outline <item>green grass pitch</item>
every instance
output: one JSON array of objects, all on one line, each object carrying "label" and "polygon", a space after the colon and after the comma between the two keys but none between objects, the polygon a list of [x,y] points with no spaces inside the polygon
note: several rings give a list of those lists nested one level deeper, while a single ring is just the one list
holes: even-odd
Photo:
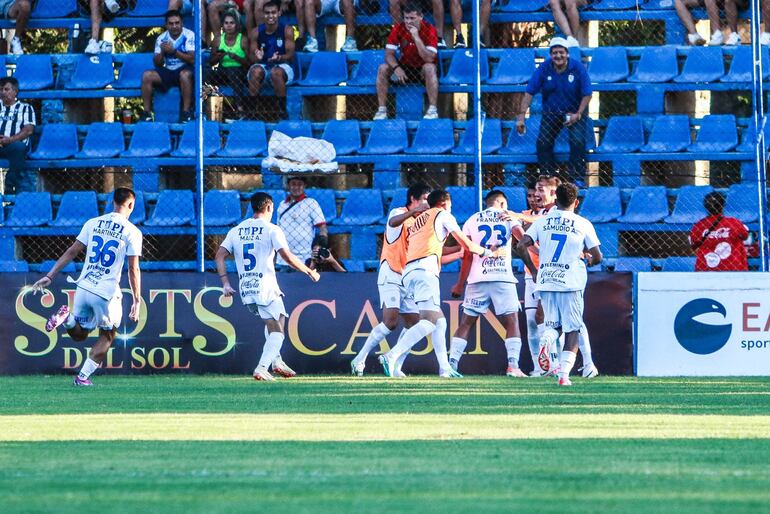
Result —
[{"label": "green grass pitch", "polygon": [[0,512],[388,512],[633,512],[714,513],[767,512],[770,501],[770,378],[660,379],[601,377],[588,381],[577,378],[571,389],[558,389],[552,380],[475,377],[452,381],[429,377],[389,380],[378,377],[307,377],[260,384],[245,376],[168,376],[123,377],[98,375],[95,388],[73,388],[64,376],[1,377],[0,392]]}]

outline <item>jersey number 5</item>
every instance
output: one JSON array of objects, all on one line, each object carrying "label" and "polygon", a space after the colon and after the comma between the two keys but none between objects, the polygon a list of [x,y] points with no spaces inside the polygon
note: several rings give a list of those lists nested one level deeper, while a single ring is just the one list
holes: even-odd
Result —
[{"label": "jersey number 5", "polygon": [[562,253],[567,240],[567,234],[551,234],[551,240],[557,242],[557,246],[552,258],[551,262],[557,263]]},{"label": "jersey number 5", "polygon": [[257,260],[255,256],[250,253],[254,248],[254,243],[243,244],[243,249],[244,271],[250,271],[254,269],[257,264]]},{"label": "jersey number 5", "polygon": [[102,267],[109,267],[116,261],[116,255],[114,250],[118,248],[119,244],[118,240],[110,239],[105,242],[103,238],[99,236],[93,236],[93,242],[92,253],[87,261],[92,264],[100,263]]}]

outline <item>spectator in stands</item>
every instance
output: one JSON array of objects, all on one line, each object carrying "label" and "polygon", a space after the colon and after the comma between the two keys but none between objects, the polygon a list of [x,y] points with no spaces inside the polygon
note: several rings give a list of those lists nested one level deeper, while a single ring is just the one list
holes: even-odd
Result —
[{"label": "spectator in stands", "polygon": [[764,20],[764,29],[760,36],[759,40],[761,45],[770,46],[770,1],[766,0],[762,0],[761,9],[762,20]]},{"label": "spectator in stands", "polygon": [[570,155],[568,169],[571,180],[580,187],[584,187],[584,176],[586,164],[586,122],[583,116],[588,106],[592,93],[590,78],[582,63],[569,57],[566,39],[556,37],[551,40],[550,47],[550,59],[545,60],[535,71],[528,83],[517,122],[517,131],[522,135],[526,131],[525,116],[534,95],[542,92],[542,106],[543,110],[537,143],[537,155],[540,166],[547,174],[554,174],[558,171],[555,166],[554,150],[555,140],[562,129],[567,126],[569,133]]},{"label": "spectator in stands", "polygon": [[125,10],[128,6],[126,1],[121,2],[117,0],[78,0],[78,4],[81,10],[90,14],[91,28],[91,37],[85,50],[85,54],[112,53],[112,43],[101,40],[101,25],[103,18],[109,21],[124,8]]},{"label": "spectator in stands", "polygon": [[398,25],[405,20],[402,15],[408,12],[406,9],[407,5],[411,5],[410,9],[417,9],[420,15],[422,19],[423,9],[429,3],[431,4],[437,37],[436,49],[446,49],[447,47],[444,37],[444,0],[414,0],[389,0],[389,6],[390,12],[394,25]]},{"label": "spectator in stands", "polygon": [[695,271],[748,271],[748,266],[746,249],[744,243],[749,237],[748,229],[739,219],[723,216],[725,198],[722,193],[712,192],[704,197],[704,206],[708,215],[693,226],[689,238],[691,246],[696,255]]},{"label": "spectator in stands", "polygon": [[[464,48],[467,46],[461,30],[463,8],[463,4],[470,8],[472,3],[468,0],[451,0],[450,7],[450,13],[453,27],[455,31],[455,49]],[[480,11],[480,25],[481,47],[484,48],[490,44],[489,21],[491,10],[491,0],[481,0]]]},{"label": "spectator in stands", "polygon": [[[317,201],[305,195],[305,178],[301,176],[293,176],[288,179],[288,196],[279,205],[277,211],[277,224],[285,233],[290,250],[303,262],[312,257],[312,248],[317,228],[319,238],[315,240],[316,246],[328,248],[328,231],[324,215]],[[279,255],[277,263],[281,265],[287,265]]]},{"label": "spectator in stands", "polygon": [[235,94],[236,108],[242,118],[244,109],[243,100],[248,94],[245,71],[248,66],[248,41],[241,31],[240,17],[236,11],[232,10],[225,13],[223,20],[223,32],[220,38],[214,41],[209,61],[211,68],[207,69],[206,78],[207,83],[232,87]]},{"label": "spectator in stands", "polygon": [[180,87],[183,109],[181,121],[185,122],[191,120],[194,116],[194,111],[192,107],[193,71],[195,44],[195,35],[193,31],[183,27],[181,14],[177,11],[168,11],[165,15],[165,31],[157,37],[155,47],[153,61],[156,69],[145,71],[142,77],[141,91],[144,109],[140,117],[140,121],[152,121],[152,96],[154,88],[165,91],[172,87]]},{"label": "spectator in stands", "polygon": [[295,47],[293,28],[281,20],[280,5],[277,0],[270,0],[263,5],[263,14],[265,22],[253,30],[249,35],[249,57],[252,64],[248,72],[248,88],[251,96],[258,96],[264,81],[269,77],[277,98],[279,99],[282,119],[287,116],[286,101],[286,87],[294,79],[294,72],[290,64],[294,57]]},{"label": "spectator in stands", "polygon": [[[738,11],[748,8],[748,0],[675,0],[675,8],[681,21],[688,33],[687,40],[690,45],[703,45],[707,42],[696,30],[693,17],[689,9],[695,7],[705,5],[710,23],[712,33],[709,41],[709,45],[741,45],[741,39],[737,31]],[[721,30],[720,5],[724,8],[727,22],[730,32],[726,40]]]},{"label": "spectator in stands", "polygon": [[[379,66],[376,86],[379,108],[374,116],[374,120],[387,119],[387,98],[389,83],[392,77],[399,84],[424,81],[429,102],[429,106],[424,116],[425,120],[438,118],[437,108],[438,82],[436,67],[437,47],[437,36],[435,28],[424,20],[420,6],[414,3],[408,3],[403,10],[403,21],[394,26],[387,40],[385,58],[385,62]],[[400,59],[396,59],[395,51],[400,49]]]},{"label": "spectator in stands", "polygon": [[29,138],[32,134],[36,123],[34,109],[28,104],[17,100],[19,85],[17,80],[13,77],[1,77],[0,82],[0,99],[3,103],[0,107],[0,149],[0,158],[9,160],[9,169],[5,179],[4,194],[36,191],[36,179],[34,172],[26,169],[26,155],[29,148]]},{"label": "spectator in stands", "polygon": [[311,246],[312,252],[311,257],[305,263],[309,268],[320,272],[347,272],[343,265],[335,258],[331,250],[325,245],[328,244],[328,237],[319,235],[314,238]]},{"label": "spectator in stands", "polygon": [[[205,27],[207,22],[214,41],[215,41],[221,36],[221,22],[225,12],[234,8],[241,14],[245,14],[246,24],[250,23],[248,13],[253,12],[252,3],[253,0],[201,0],[206,3],[205,9],[201,9],[201,13],[202,23]],[[207,37],[203,41],[205,42],[209,41]]]},{"label": "spectator in stands", "polygon": [[579,7],[586,5],[587,0],[549,0],[555,23],[566,37],[566,41],[567,47],[578,47],[579,43],[576,36],[579,32],[580,26],[580,22]]},{"label": "spectator in stands", "polygon": [[30,15],[32,4],[32,0],[0,0],[0,18],[10,19],[16,21],[15,30],[15,34],[11,41],[11,53],[15,55],[21,55],[24,53],[22,41],[26,33],[26,28]]},{"label": "spectator in stands", "polygon": [[359,5],[359,0],[294,0],[297,6],[297,10],[304,9],[304,18],[307,34],[303,51],[313,53],[319,51],[318,42],[316,38],[316,26],[317,18],[330,14],[336,14],[344,17],[346,29],[346,38],[341,48],[342,52],[356,51],[358,50],[355,38],[355,26],[356,14],[355,7]]}]

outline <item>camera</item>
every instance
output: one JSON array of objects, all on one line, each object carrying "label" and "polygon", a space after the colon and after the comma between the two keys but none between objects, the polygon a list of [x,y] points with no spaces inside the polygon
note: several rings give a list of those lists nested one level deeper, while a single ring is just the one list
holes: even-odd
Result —
[{"label": "camera", "polygon": [[318,257],[321,259],[328,259],[331,255],[331,253],[329,249],[324,247],[320,247],[318,251]]}]

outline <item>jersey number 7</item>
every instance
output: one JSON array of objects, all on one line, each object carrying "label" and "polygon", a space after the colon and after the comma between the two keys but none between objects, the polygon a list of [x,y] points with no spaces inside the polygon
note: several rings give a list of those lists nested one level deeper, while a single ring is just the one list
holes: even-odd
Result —
[{"label": "jersey number 7", "polygon": [[551,240],[557,242],[557,246],[552,258],[551,262],[553,263],[558,262],[567,240],[567,234],[551,234]]}]

